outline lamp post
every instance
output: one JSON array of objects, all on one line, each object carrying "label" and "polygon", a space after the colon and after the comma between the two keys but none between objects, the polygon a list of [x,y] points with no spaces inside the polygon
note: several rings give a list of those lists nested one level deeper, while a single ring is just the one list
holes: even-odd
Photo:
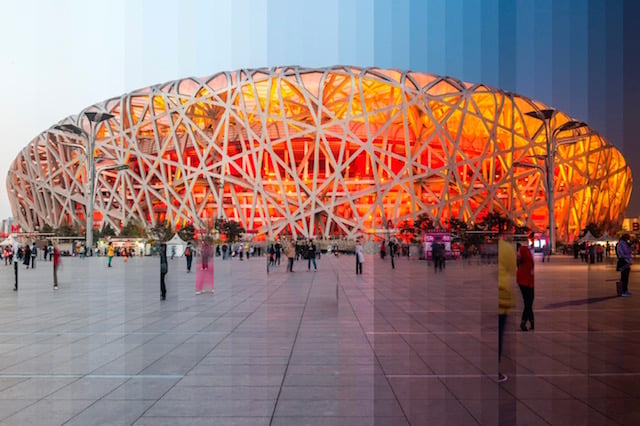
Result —
[{"label": "lamp post", "polygon": [[556,110],[552,109],[541,109],[524,113],[531,117],[541,120],[544,124],[546,144],[546,150],[545,154],[532,156],[529,158],[539,159],[543,159],[543,166],[532,163],[514,162],[512,166],[518,166],[538,169],[544,174],[545,180],[545,190],[547,197],[548,218],[550,253],[555,253],[556,244],[555,233],[555,214],[554,210],[555,202],[555,158],[558,147],[562,145],[573,144],[579,141],[575,137],[561,140],[556,139],[561,132],[575,130],[588,126],[584,122],[573,120],[567,121],[550,132],[551,120],[555,114]]},{"label": "lamp post", "polygon": [[[114,115],[104,112],[94,112],[90,111],[84,113],[90,123],[90,130],[88,134],[83,128],[73,124],[65,124],[54,126],[54,129],[64,132],[70,133],[81,137],[85,140],[86,145],[71,143],[62,143],[60,144],[71,146],[82,150],[84,154],[88,173],[86,211],[85,242],[85,247],[92,253],[93,239],[93,218],[95,191],[96,171],[94,154],[95,140],[98,127],[104,121],[113,118]],[[104,171],[111,168],[105,168],[100,171]]]}]

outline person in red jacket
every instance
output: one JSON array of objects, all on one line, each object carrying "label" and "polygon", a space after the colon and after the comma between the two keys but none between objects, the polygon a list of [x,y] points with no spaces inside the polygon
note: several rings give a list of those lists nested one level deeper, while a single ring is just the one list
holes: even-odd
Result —
[{"label": "person in red jacket", "polygon": [[57,247],[54,247],[52,252],[53,258],[53,288],[54,290],[58,290],[58,285],[57,272],[61,262],[60,253]]},{"label": "person in red jacket", "polygon": [[522,331],[527,331],[526,321],[529,321],[531,331],[534,327],[533,303],[534,299],[534,260],[530,249],[526,246],[518,244],[517,257],[517,265],[516,280],[522,293],[524,304],[524,309],[522,315],[520,327]]}]

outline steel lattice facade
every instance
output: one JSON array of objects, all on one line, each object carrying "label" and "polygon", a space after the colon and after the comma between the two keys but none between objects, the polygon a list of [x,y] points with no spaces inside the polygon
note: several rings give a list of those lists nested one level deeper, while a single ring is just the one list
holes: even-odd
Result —
[{"label": "steel lattice facade", "polygon": [[[199,226],[218,217],[237,220],[248,230],[272,238],[283,233],[306,237],[338,235],[353,237],[425,213],[443,226],[449,218],[477,222],[490,211],[498,212],[534,229],[547,228],[545,177],[542,169],[514,167],[519,161],[540,164],[547,148],[543,122],[524,113],[546,107],[542,103],[482,85],[429,74],[372,68],[338,67],[316,69],[285,67],[224,72],[205,78],[189,78],[149,87],[99,103],[57,124],[72,124],[88,129],[86,111],[108,112],[116,116],[98,126],[93,154],[98,162],[94,218],[97,225],[109,224],[116,229],[134,218],[149,226],[167,221],[179,227],[189,222]],[[86,155],[68,144],[88,144],[88,140],[50,127],[31,141],[18,155],[8,173],[7,186],[15,220],[29,231],[47,224],[56,227],[66,223],[84,226],[87,185]],[[555,215],[560,239],[574,236],[589,222],[604,224],[606,229],[618,228],[631,194],[631,172],[620,152],[589,127],[558,135],[576,140],[558,147],[555,163]],[[572,119],[558,110],[549,124],[554,129]],[[100,170],[108,161],[129,164],[128,171]]]}]

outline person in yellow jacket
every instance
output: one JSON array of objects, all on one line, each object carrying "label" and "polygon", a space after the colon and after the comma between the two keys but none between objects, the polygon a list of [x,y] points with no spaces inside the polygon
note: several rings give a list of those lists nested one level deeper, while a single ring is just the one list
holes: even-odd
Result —
[{"label": "person in yellow jacket", "polygon": [[112,259],[115,253],[115,250],[113,245],[111,241],[110,243],[109,241],[107,250],[108,262],[108,267],[112,267],[111,266]]},{"label": "person in yellow jacket", "polygon": [[[513,296],[510,288],[516,274],[517,267],[516,254],[512,244],[503,240],[499,240],[498,245],[498,324],[499,328],[498,345],[498,360],[500,364],[503,342],[503,337],[506,320],[508,314],[514,306]],[[498,376],[498,382],[503,382],[507,380],[507,376],[499,371]]]}]

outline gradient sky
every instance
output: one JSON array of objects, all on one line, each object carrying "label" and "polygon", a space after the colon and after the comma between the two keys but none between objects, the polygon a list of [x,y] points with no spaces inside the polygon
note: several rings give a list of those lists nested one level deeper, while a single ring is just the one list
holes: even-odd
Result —
[{"label": "gradient sky", "polygon": [[5,181],[8,168],[17,154],[32,138],[60,120],[98,102],[147,86],[190,76],[207,76],[223,70],[281,65],[328,66],[336,64],[404,69],[446,75],[511,91],[545,103],[587,123],[622,151],[635,174],[634,194],[626,216],[640,216],[640,150],[636,135],[640,114],[637,97],[640,93],[640,1],[628,0],[278,0],[55,0],[25,0],[3,3],[2,48],[0,52],[0,79],[2,86],[0,124],[4,137],[0,144],[0,219],[11,216]]}]

